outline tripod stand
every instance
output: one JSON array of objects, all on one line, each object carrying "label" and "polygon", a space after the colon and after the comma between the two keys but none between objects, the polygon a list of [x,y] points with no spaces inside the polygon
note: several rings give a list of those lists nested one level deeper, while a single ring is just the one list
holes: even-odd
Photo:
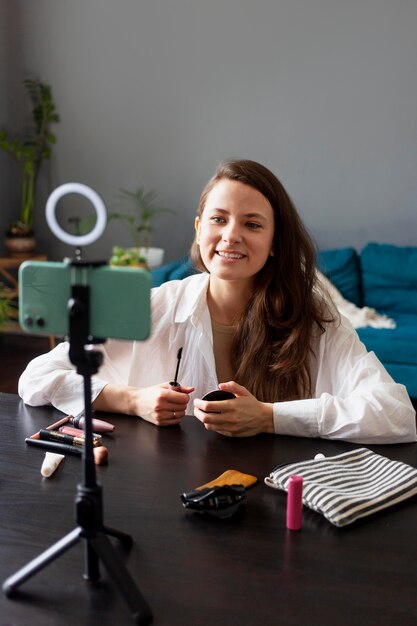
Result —
[{"label": "tripod stand", "polygon": [[[9,578],[3,584],[3,591],[8,597],[24,582],[72,547],[82,538],[86,540],[85,549],[85,567],[84,578],[92,582],[96,581],[100,578],[99,561],[103,563],[110,577],[127,604],[135,624],[149,624],[152,620],[152,613],[147,603],[108,537],[112,536],[118,539],[124,547],[130,548],[134,542],[129,535],[106,526],[103,520],[102,487],[97,482],[94,462],[92,428],[91,385],[91,376],[97,372],[103,357],[101,352],[85,349],[88,343],[102,343],[104,340],[92,339],[89,333],[89,298],[90,294],[88,285],[72,285],[72,297],[68,304],[69,312],[69,337],[70,343],[69,356],[71,361],[77,368],[77,373],[83,376],[84,388],[85,422],[85,443],[82,456],[84,475],[84,482],[78,485],[75,502],[77,527],[59,540]],[[85,265],[81,262],[74,261],[74,265]]]}]

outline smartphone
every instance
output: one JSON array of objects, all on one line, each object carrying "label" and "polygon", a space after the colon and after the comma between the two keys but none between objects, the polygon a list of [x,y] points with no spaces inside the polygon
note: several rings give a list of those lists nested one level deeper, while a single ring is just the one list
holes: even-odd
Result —
[{"label": "smartphone", "polygon": [[69,311],[68,304],[72,296],[72,285],[88,285],[90,294],[89,332],[92,337],[105,339],[109,338],[133,340],[144,340],[149,336],[151,327],[150,298],[151,274],[144,269],[89,265],[83,266],[60,262],[25,261],[19,268],[19,323],[24,330],[33,334],[67,337],[69,333]]}]

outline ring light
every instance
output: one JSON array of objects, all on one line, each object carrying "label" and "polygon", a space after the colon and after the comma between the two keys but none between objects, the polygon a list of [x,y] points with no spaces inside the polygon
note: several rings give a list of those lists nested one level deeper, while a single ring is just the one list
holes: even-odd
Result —
[{"label": "ring light", "polygon": [[[106,209],[103,201],[96,191],[86,185],[79,183],[66,183],[56,188],[49,197],[46,204],[46,219],[49,227],[56,237],[66,244],[72,245],[80,247],[93,243],[100,237],[106,227],[107,219]],[[89,200],[92,204],[95,210],[97,219],[94,227],[88,234],[79,236],[72,235],[63,230],[56,219],[56,206],[58,202],[63,196],[72,193],[80,194]]]}]

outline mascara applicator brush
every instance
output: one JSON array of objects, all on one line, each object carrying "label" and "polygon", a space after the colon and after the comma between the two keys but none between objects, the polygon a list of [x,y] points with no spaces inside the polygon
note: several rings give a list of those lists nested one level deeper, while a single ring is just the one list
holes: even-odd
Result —
[{"label": "mascara applicator brush", "polygon": [[179,369],[182,353],[183,348],[181,347],[180,347],[177,353],[177,362],[174,380],[169,383],[171,387],[172,387],[176,388],[182,386],[178,382],[178,377]]}]

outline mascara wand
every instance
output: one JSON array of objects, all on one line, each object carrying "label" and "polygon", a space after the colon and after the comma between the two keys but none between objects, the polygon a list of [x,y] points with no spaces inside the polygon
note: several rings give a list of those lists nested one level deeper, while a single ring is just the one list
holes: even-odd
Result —
[{"label": "mascara wand", "polygon": [[178,383],[178,377],[179,369],[182,353],[183,348],[181,347],[180,347],[177,354],[177,362],[174,380],[169,383],[171,387],[178,387],[182,386]]}]

